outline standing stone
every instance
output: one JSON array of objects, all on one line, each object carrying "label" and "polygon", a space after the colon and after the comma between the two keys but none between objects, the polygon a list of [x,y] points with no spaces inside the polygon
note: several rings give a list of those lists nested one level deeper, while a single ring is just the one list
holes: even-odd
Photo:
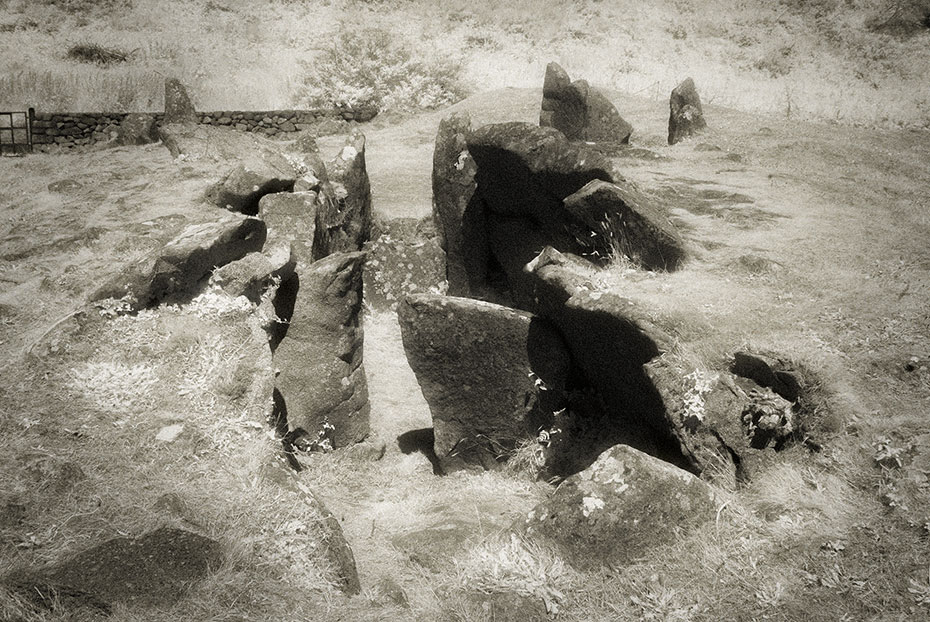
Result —
[{"label": "standing stone", "polygon": [[[435,436],[434,449],[443,469],[448,471],[470,466],[494,467],[522,440],[535,438],[540,428],[549,426],[553,412],[564,406],[559,402],[567,381],[569,357],[560,336],[548,323],[521,311],[477,300],[433,295],[416,295],[408,298],[398,310],[405,352],[432,412]],[[540,383],[546,390],[536,391]]]},{"label": "standing stone", "polygon": [[670,98],[670,108],[668,144],[672,145],[696,134],[706,128],[706,124],[699,95],[692,79],[688,78],[672,90]]},{"label": "standing stone", "polygon": [[549,499],[537,506],[517,528],[532,538],[539,538],[555,545],[570,563],[579,570],[590,570],[627,564],[643,556],[655,547],[672,543],[683,533],[692,531],[714,518],[718,502],[713,490],[704,482],[679,468],[624,445],[617,445],[601,454],[589,468],[566,479]]},{"label": "standing stone", "polygon": [[153,116],[148,114],[140,113],[129,113],[120,124],[118,132],[117,141],[118,145],[142,145],[156,142],[160,140],[157,125]]},{"label": "standing stone", "polygon": [[178,79],[171,78],[165,80],[165,111],[162,123],[166,125],[171,123],[192,124],[198,123],[198,118],[194,107],[189,97],[185,88]]},{"label": "standing stone", "polygon": [[372,207],[370,185],[365,158],[365,135],[356,129],[352,133],[336,158],[326,166],[330,184],[323,184],[318,200],[313,257],[318,260],[332,253],[358,251],[369,240],[372,221]]},{"label": "standing stone", "polygon": [[297,271],[291,291],[296,290],[286,335],[274,352],[274,366],[281,370],[277,380],[277,387],[285,401],[290,431],[302,430],[309,436],[311,442],[325,446],[328,439],[334,449],[362,441],[369,433],[369,406],[367,385],[362,361],[363,349],[363,334],[359,318],[362,299],[362,270],[365,253],[337,253],[312,263],[304,250],[304,256],[297,256]]},{"label": "standing stone", "polygon": [[543,127],[552,127],[562,132],[568,139],[592,142],[611,142],[627,144],[632,132],[632,126],[622,118],[614,105],[599,90],[592,87],[584,80],[571,81],[564,69],[555,62],[547,64],[543,93],[539,125]]},{"label": "standing stone", "polygon": [[440,122],[434,149],[432,177],[433,203],[433,215],[438,225],[442,247],[446,254],[446,273],[449,295],[466,296],[478,293],[486,275],[490,256],[487,237],[484,208],[476,191],[476,165],[468,150],[466,138],[471,131],[471,121],[466,113],[456,113]]},{"label": "standing stone", "polygon": [[264,249],[266,253],[280,252],[280,249],[289,249],[292,245],[298,248],[305,248],[312,255],[312,247],[315,231],[315,224],[317,193],[310,191],[303,192],[284,192],[265,195],[259,200],[258,215],[266,224],[268,228],[267,240]]}]

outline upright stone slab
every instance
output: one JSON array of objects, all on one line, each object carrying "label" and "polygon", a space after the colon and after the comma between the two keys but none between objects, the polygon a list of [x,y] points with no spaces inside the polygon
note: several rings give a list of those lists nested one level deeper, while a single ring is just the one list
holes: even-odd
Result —
[{"label": "upright stone slab", "polygon": [[268,235],[264,251],[269,252],[282,248],[290,248],[292,244],[312,249],[315,232],[317,193],[311,191],[275,193],[263,196],[259,202],[258,216],[265,222],[268,228]]},{"label": "upright stone slab", "polygon": [[[435,436],[434,448],[442,466],[447,471],[471,466],[494,467],[521,441],[535,437],[541,427],[548,427],[553,412],[563,407],[562,398],[566,386],[569,363],[568,355],[561,338],[549,324],[527,313],[477,300],[433,295],[416,295],[408,298],[398,310],[405,352],[432,412]],[[538,383],[547,388],[538,392]]]},{"label": "upright stone slab", "polygon": [[365,157],[365,136],[358,130],[354,130],[335,159],[326,166],[330,184],[325,184],[318,196],[313,257],[319,259],[333,253],[358,251],[370,238],[373,213],[369,178],[367,172]]},{"label": "upright stone slab", "polygon": [[706,122],[703,115],[701,101],[692,78],[688,78],[673,89],[670,98],[670,110],[668,140],[669,145],[675,144],[700,132],[706,128]]},{"label": "upright stone slab", "polygon": [[158,127],[153,116],[149,114],[141,113],[129,113],[121,122],[119,128],[116,142],[120,145],[142,145],[156,142],[159,140]]},{"label": "upright stone slab", "polygon": [[466,139],[471,130],[471,121],[466,113],[456,113],[440,121],[435,144],[432,169],[433,215],[438,225],[442,247],[446,254],[446,273],[449,295],[466,296],[481,292],[490,259],[484,209],[480,199],[476,193],[476,165],[468,150]]},{"label": "upright stone slab", "polygon": [[327,439],[335,449],[361,441],[368,435],[370,406],[363,363],[363,334],[359,316],[362,300],[362,270],[365,253],[337,253],[313,263],[304,250],[304,255],[297,257],[296,283],[289,285],[296,290],[286,334],[274,352],[274,365],[280,371],[276,384],[286,404],[289,430],[303,430],[313,442],[323,445]]},{"label": "upright stone slab", "polygon": [[162,122],[164,125],[177,123],[180,124],[198,124],[198,117],[196,111],[186,90],[182,83],[178,80],[173,78],[165,79],[165,88],[164,92],[165,106],[164,116]]},{"label": "upright stone slab", "polygon": [[614,105],[598,90],[590,85],[584,80],[571,81],[564,69],[556,63],[548,63],[545,76],[539,126],[552,127],[562,132],[568,139],[592,142],[610,142],[624,144],[628,144],[633,127],[622,118]]},{"label": "upright stone slab", "polygon": [[525,520],[518,522],[514,527],[532,539],[540,539],[556,546],[572,565],[581,570],[592,570],[631,563],[658,546],[672,543],[681,535],[697,529],[715,517],[718,502],[712,488],[693,475],[665,462],[624,445],[617,445],[601,454],[589,468],[565,480],[550,498],[536,507]]}]

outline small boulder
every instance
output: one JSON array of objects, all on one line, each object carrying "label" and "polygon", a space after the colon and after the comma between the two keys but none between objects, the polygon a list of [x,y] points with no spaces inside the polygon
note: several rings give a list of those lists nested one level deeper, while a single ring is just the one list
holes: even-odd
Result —
[{"label": "small boulder", "polygon": [[108,298],[122,298],[128,295],[130,307],[135,310],[153,306],[167,299],[192,295],[197,287],[216,267],[225,265],[250,253],[261,250],[266,238],[266,225],[260,220],[222,212],[215,221],[190,225],[179,235],[162,248],[155,251],[116,275],[89,297],[91,302]]},{"label": "small boulder", "polygon": [[137,538],[115,538],[86,550],[40,574],[41,581],[53,589],[78,591],[106,603],[122,603],[147,606],[155,605],[169,606],[179,601],[192,584],[206,577],[210,571],[218,568],[224,557],[221,544],[211,539],[183,529],[163,527]]},{"label": "small boulder", "polygon": [[715,493],[706,483],[681,469],[625,445],[617,445],[601,454],[590,467],[562,482],[550,498],[537,506],[527,517],[514,526],[531,538],[540,538],[555,545],[572,565],[580,570],[592,570],[632,563],[655,547],[673,542],[680,534],[693,531],[714,518],[718,503]]},{"label": "small boulder", "polygon": [[675,270],[685,258],[684,244],[680,236],[664,213],[644,195],[628,182],[613,184],[599,180],[594,180],[564,200],[565,207],[579,225],[572,226],[579,244],[590,248],[589,253],[602,257],[610,257],[618,250],[647,269],[656,270]]},{"label": "small boulder", "polygon": [[157,123],[152,115],[141,113],[130,113],[124,118],[119,127],[116,143],[120,145],[142,145],[157,142],[160,140]]},{"label": "small boulder", "polygon": [[433,216],[438,226],[441,245],[446,254],[446,275],[450,295],[467,296],[479,291],[486,275],[490,256],[485,223],[485,211],[480,198],[476,193],[476,165],[468,150],[466,138],[471,131],[471,121],[466,113],[456,113],[440,121],[434,149],[432,174]]},{"label": "small boulder", "polygon": [[261,198],[268,194],[290,191],[295,185],[296,175],[293,170],[280,171],[263,163],[258,166],[239,164],[233,167],[222,179],[207,190],[204,197],[207,202],[234,212],[255,216],[258,212],[258,204]]},{"label": "small boulder", "polygon": [[752,380],[763,387],[769,388],[787,401],[794,403],[801,397],[801,384],[796,374],[788,368],[787,364],[773,357],[755,353],[741,351],[735,353],[730,370],[738,376]]},{"label": "small boulder", "polygon": [[163,120],[163,124],[171,124],[175,123],[184,124],[194,124],[198,123],[198,117],[196,111],[186,90],[182,83],[178,79],[171,78],[165,80],[164,98],[165,102],[165,110]]},{"label": "small boulder", "polygon": [[670,98],[670,110],[668,138],[668,144],[673,145],[700,132],[706,128],[706,122],[703,115],[703,111],[699,95],[692,79],[688,78],[673,89]]},{"label": "small boulder", "polygon": [[398,310],[405,352],[431,410],[435,435],[434,448],[443,469],[449,471],[467,467],[493,468],[523,440],[535,438],[539,430],[551,424],[551,413],[562,408],[561,398],[567,383],[569,357],[561,338],[549,324],[527,313],[478,300],[434,295],[415,295],[407,298]]},{"label": "small boulder", "polygon": [[628,144],[633,127],[622,118],[614,105],[599,90],[592,87],[584,80],[571,81],[567,73],[556,62],[548,63],[545,76],[539,126],[559,129],[569,140]]},{"label": "small boulder", "polygon": [[440,246],[438,237],[431,216],[421,220],[406,218],[378,222],[374,225],[372,239],[365,245],[366,257],[363,288],[366,307],[376,311],[395,310],[400,301],[409,295],[420,293],[446,293],[445,281],[446,273],[445,254]]},{"label": "small boulder", "polygon": [[294,271],[295,263],[291,256],[291,251],[288,247],[277,253],[261,252],[252,252],[241,258],[216,269],[211,277],[211,281],[232,297],[244,296],[257,305],[263,294],[278,283],[290,277]]},{"label": "small boulder", "polygon": [[314,259],[319,259],[333,253],[359,251],[370,238],[371,228],[373,218],[370,185],[365,158],[365,136],[358,130],[354,130],[335,159],[326,166],[330,184],[325,184],[318,197],[314,243]]},{"label": "small boulder", "polygon": [[289,304],[281,304],[293,310],[284,319],[287,323],[286,335],[274,351],[274,366],[281,371],[275,384],[285,401],[288,426],[292,432],[301,431],[316,446],[343,447],[363,440],[369,433],[369,404],[366,378],[362,362],[363,334],[359,316],[362,300],[362,272],[364,252],[334,254],[312,263],[309,256],[296,254],[297,271],[294,277],[280,286],[278,296],[290,294],[293,298]]}]

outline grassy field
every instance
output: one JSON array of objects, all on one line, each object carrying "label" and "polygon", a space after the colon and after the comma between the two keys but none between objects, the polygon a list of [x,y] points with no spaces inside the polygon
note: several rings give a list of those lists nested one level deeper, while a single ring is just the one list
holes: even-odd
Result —
[{"label": "grassy field", "polygon": [[[467,94],[505,87],[537,87],[548,61],[559,61],[573,77],[584,77],[596,85],[663,101],[683,77],[693,76],[705,102],[781,116],[888,127],[927,127],[930,123],[930,97],[925,88],[930,70],[926,0],[711,1],[665,0],[649,3],[588,0],[518,1],[503,5],[487,0],[330,0],[324,1],[248,0],[108,0],[97,2],[78,0],[6,0],[0,3],[0,109],[20,109],[31,105],[49,111],[156,110],[161,107],[163,76],[176,76],[191,87],[196,104],[203,110],[284,108],[318,103],[372,101],[386,109],[427,108],[445,105]],[[116,55],[81,54],[79,45]]]}]

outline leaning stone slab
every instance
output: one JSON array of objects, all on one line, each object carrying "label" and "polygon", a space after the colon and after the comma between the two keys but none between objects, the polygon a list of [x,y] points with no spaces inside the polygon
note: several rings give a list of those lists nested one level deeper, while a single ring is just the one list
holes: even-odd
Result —
[{"label": "leaning stone slab", "polygon": [[370,238],[373,215],[370,186],[365,157],[365,135],[355,129],[335,159],[326,166],[329,181],[319,193],[316,215],[316,226],[314,242],[314,259],[320,259],[333,253],[359,251]]},{"label": "leaning stone slab", "polygon": [[562,132],[569,140],[628,144],[633,127],[622,118],[614,105],[598,89],[591,87],[584,79],[571,82],[568,74],[554,61],[547,66],[543,90],[543,97],[539,125],[543,127],[553,127]]},{"label": "leaning stone slab", "polygon": [[[566,386],[569,358],[560,336],[549,324],[527,313],[478,300],[434,295],[418,295],[407,298],[398,310],[405,352],[431,410],[435,435],[434,449],[445,471],[475,466],[493,468],[522,440],[535,438],[540,428],[549,425],[552,412],[562,407],[557,401]],[[549,390],[537,391],[538,381]]]},{"label": "leaning stone slab", "polygon": [[266,225],[260,220],[217,211],[216,220],[188,226],[183,232],[162,248],[155,251],[117,275],[90,296],[90,301],[129,296],[130,307],[135,310],[153,306],[167,299],[192,294],[200,283],[217,267],[224,265],[262,248],[266,237]]},{"label": "leaning stone slab", "polygon": [[516,528],[532,538],[538,538],[554,544],[572,565],[581,570],[592,570],[631,563],[642,557],[655,547],[673,542],[681,535],[699,528],[714,517],[719,503],[712,488],[690,473],[625,445],[617,445],[601,454],[589,468],[566,479],[549,499],[537,506],[526,519],[517,523]]},{"label": "leaning stone slab", "polygon": [[274,352],[274,366],[280,370],[276,385],[285,401],[290,431],[301,430],[320,446],[328,440],[334,449],[362,441],[369,433],[369,404],[366,378],[362,362],[363,334],[359,316],[362,300],[362,271],[365,253],[351,253],[338,253],[312,263],[309,257],[297,255],[296,283],[283,283],[279,293],[289,291],[294,293],[286,334]]},{"label": "leaning stone slab", "polygon": [[675,270],[687,256],[682,239],[668,218],[640,192],[626,182],[610,183],[595,179],[564,200],[564,206],[580,225],[575,236],[591,249],[589,253],[602,257],[610,257],[617,250],[648,269],[657,270]]},{"label": "leaning stone slab", "polygon": [[673,145],[700,132],[706,128],[701,101],[693,81],[690,77],[674,88],[670,96],[670,113],[668,130],[668,144]]}]

